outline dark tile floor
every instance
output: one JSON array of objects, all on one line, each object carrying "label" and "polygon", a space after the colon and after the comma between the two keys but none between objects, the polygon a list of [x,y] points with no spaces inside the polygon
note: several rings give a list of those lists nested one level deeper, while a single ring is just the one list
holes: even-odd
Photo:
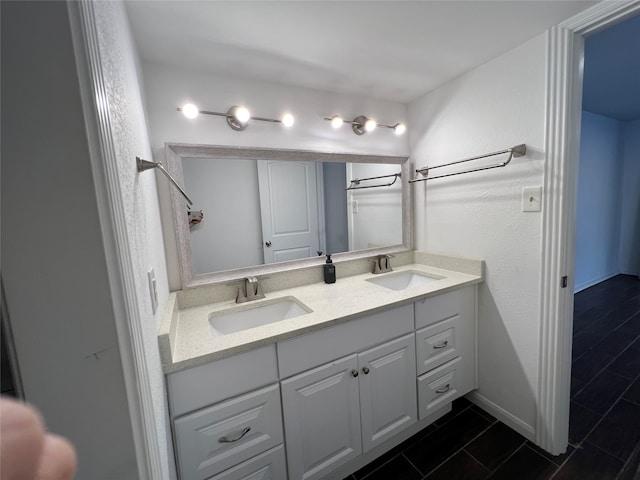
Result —
[{"label": "dark tile floor", "polygon": [[578,480],[640,480],[640,281],[635,276],[619,275],[575,295],[571,403],[568,452],[555,458],[463,398],[456,400],[450,413],[345,480],[478,480],[485,479],[526,480],[531,479]]}]

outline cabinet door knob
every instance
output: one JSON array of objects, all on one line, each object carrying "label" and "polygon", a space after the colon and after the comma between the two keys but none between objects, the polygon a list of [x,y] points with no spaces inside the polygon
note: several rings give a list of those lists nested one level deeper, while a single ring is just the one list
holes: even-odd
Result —
[{"label": "cabinet door knob", "polygon": [[219,438],[218,441],[220,443],[231,443],[236,442],[243,438],[251,429],[250,427],[246,427],[238,434],[234,437],[230,438],[224,437],[225,436]]},{"label": "cabinet door knob", "polygon": [[357,369],[353,369],[351,370],[351,374],[353,377],[357,377],[359,374],[359,373]]},{"label": "cabinet door knob", "polygon": [[369,373],[369,371],[370,371],[368,367],[363,367],[362,370],[365,375]]},{"label": "cabinet door knob", "polygon": [[448,346],[448,341],[444,341],[440,343],[433,346],[434,349],[440,349],[444,348]]},{"label": "cabinet door knob", "polygon": [[450,389],[450,384],[448,384],[443,387],[436,390],[436,393],[439,394],[445,393],[449,391]]}]

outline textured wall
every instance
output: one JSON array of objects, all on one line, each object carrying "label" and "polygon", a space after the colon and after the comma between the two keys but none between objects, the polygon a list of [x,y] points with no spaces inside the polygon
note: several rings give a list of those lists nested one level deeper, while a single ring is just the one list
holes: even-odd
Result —
[{"label": "textured wall", "polygon": [[623,129],[623,159],[621,217],[620,248],[619,255],[621,273],[640,275],[640,120],[625,122]]},{"label": "textured wall", "polygon": [[414,184],[414,195],[416,248],[441,253],[484,259],[486,263],[486,282],[479,287],[479,321],[478,344],[479,366],[479,394],[504,412],[523,431],[532,432],[535,424],[538,369],[541,241],[541,213],[522,213],[521,208],[522,186],[541,186],[544,155],[546,39],[544,34],[429,93],[409,106],[409,124],[412,159],[418,167],[439,164],[503,149],[522,143],[527,145],[527,157],[514,159],[509,167]]},{"label": "textured wall", "polygon": [[[121,2],[95,2],[94,7],[96,14],[103,75],[107,90],[107,99],[114,136],[122,198],[127,229],[127,238],[134,267],[136,292],[139,301],[138,305],[144,340],[144,356],[151,384],[158,442],[163,458],[164,477],[168,479],[173,455],[166,417],[167,407],[157,341],[157,327],[168,296],[168,286],[162,233],[156,186],[155,173],[151,171],[138,174],[135,167],[135,156],[152,159],[143,104],[141,75],[137,57],[124,7]],[[159,307],[154,317],[151,305],[147,277],[147,269],[154,267],[158,287]]]},{"label": "textured wall", "polygon": [[621,134],[621,122],[610,118],[584,111],[582,115],[581,140],[576,203],[575,285],[574,290],[579,291],[619,273],[620,221],[622,169]]},{"label": "textured wall", "polygon": [[[362,136],[355,135],[347,123],[338,131],[322,118],[338,113],[348,120],[362,114],[378,119],[379,123],[392,124],[406,121],[406,106],[398,103],[262,82],[239,78],[221,77],[206,73],[181,70],[154,63],[143,63],[144,87],[152,148],[156,160],[162,159],[165,142],[282,148],[385,155],[405,155],[409,152],[407,135],[397,136],[389,129],[379,129]],[[233,105],[245,105],[257,116],[277,118],[286,111],[292,112],[297,119],[293,128],[285,129],[280,125],[254,121],[243,133],[230,129],[223,118],[202,115],[191,121],[175,110],[187,102],[193,102],[204,110],[224,112]],[[171,209],[166,183],[162,180],[159,184],[170,285],[171,291],[181,288]]]}]

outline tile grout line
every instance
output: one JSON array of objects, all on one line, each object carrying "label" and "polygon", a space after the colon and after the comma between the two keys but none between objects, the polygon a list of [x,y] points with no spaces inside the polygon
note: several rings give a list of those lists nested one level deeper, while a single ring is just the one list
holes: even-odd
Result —
[{"label": "tile grout line", "polygon": [[[484,429],[458,449],[445,459],[425,474],[425,478],[430,475],[457,454],[465,449],[467,445],[468,445],[474,441],[483,434],[490,428],[495,424],[491,423]],[[422,474],[422,471],[418,471]]]},{"label": "tile grout line", "polygon": [[[638,310],[619,325],[615,328],[608,334],[599,342],[595,346],[601,345],[610,335],[624,326],[628,322],[639,314],[640,314],[640,310]],[[579,356],[571,361],[572,367],[574,362],[576,362],[586,356],[592,351],[594,347],[590,347],[587,351],[584,352]],[[572,340],[584,330],[590,327],[604,318],[604,315],[602,318],[596,321],[592,324],[577,332],[573,332]],[[620,355],[628,348],[640,338],[640,336],[637,336],[618,356]],[[603,370],[607,368],[611,364],[607,364],[607,365]],[[612,362],[616,360],[617,356],[612,360]],[[582,389],[575,394],[578,395]],[[589,384],[587,383],[585,386]]]},{"label": "tile grout line", "polygon": [[424,476],[420,470],[416,467],[406,455],[404,455],[404,452],[400,453],[400,454],[418,473],[421,477],[422,478],[424,478]]},{"label": "tile grout line", "polygon": [[[592,377],[592,379],[579,391],[574,395],[577,396],[588,386],[593,382],[593,380],[601,374],[625,352],[640,338],[640,334],[626,347],[610,361],[601,369],[596,372]],[[613,374],[619,376],[623,378],[628,379],[628,378],[616,373],[617,372],[609,371]],[[583,380],[578,377],[574,377],[580,380]],[[572,363],[572,370],[573,368],[573,362]]]},{"label": "tile grout line", "polygon": [[[495,469],[491,469],[488,467],[482,462],[472,454],[466,450],[466,446],[463,450],[464,452],[476,461],[491,474],[505,462],[500,463]],[[522,446],[519,446],[512,454],[520,448]],[[524,442],[526,443],[526,438]],[[511,454],[509,457],[510,458]]]},{"label": "tile grout line", "polygon": [[[616,400],[587,433],[581,441],[574,445],[575,450],[566,458],[558,468],[558,470],[549,478],[552,479],[556,475],[573,456],[578,450],[582,449],[582,445],[588,442],[592,446],[619,460],[622,460],[614,455],[607,452],[599,447],[588,441],[589,437],[620,400],[623,400],[623,396],[631,386],[634,383],[632,382],[620,395]],[[587,410],[594,411],[589,408],[579,404],[581,407],[589,409]]]},{"label": "tile grout line", "polygon": [[624,465],[626,461],[616,455],[612,454],[612,453],[607,451],[591,442],[590,443],[586,438],[584,442],[589,443],[589,445],[598,450],[618,460]]},{"label": "tile grout line", "polygon": [[[414,445],[412,445],[402,450],[396,455],[395,455],[372,471],[365,475],[361,480],[365,480],[372,475],[377,471],[389,463],[393,460],[402,455],[418,472],[421,476],[422,473],[408,458],[404,453]],[[422,438],[427,438],[459,415],[471,407],[474,404],[470,404],[458,412],[443,424],[437,425],[437,421],[432,423],[437,429]],[[355,480],[355,478],[355,471],[353,476]],[[418,435],[418,431],[415,435]]]},{"label": "tile grout line", "polygon": [[[583,449],[582,445],[587,442],[589,437],[620,400],[623,400],[623,397],[636,380],[631,380],[631,382],[595,424],[587,433],[582,440],[581,440],[574,445],[574,451],[570,453],[564,461],[558,467],[554,474],[549,479],[553,479],[558,473],[565,466],[578,450]],[[640,336],[638,336],[618,355],[611,360],[610,362],[579,390],[570,398],[570,402],[572,401],[584,408],[585,408],[595,413],[598,413],[574,400],[577,396],[583,392],[585,388],[591,384],[594,378],[595,378],[603,372],[621,355],[637,341]],[[612,332],[617,330],[640,313],[640,311],[636,311],[617,327]],[[591,351],[593,349],[590,349],[571,362],[572,366],[574,362],[581,358]],[[606,452],[590,442],[589,444],[615,458],[617,457]],[[627,378],[612,371],[611,373],[626,379]],[[623,470],[627,462],[623,462],[624,463]],[[581,381],[583,380],[577,377],[576,378]],[[617,474],[619,475],[622,470]]]}]

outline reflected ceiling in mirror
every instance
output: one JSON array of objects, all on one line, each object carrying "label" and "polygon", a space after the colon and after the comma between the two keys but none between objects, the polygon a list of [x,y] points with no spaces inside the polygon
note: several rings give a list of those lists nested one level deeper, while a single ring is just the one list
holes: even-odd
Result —
[{"label": "reflected ceiling in mirror", "polygon": [[324,263],[324,254],[331,253],[337,261],[410,248],[410,206],[407,183],[400,180],[408,176],[408,157],[343,154],[310,151],[174,144],[166,144],[167,169],[183,186],[195,203],[189,210],[182,196],[171,193],[183,288]]}]

